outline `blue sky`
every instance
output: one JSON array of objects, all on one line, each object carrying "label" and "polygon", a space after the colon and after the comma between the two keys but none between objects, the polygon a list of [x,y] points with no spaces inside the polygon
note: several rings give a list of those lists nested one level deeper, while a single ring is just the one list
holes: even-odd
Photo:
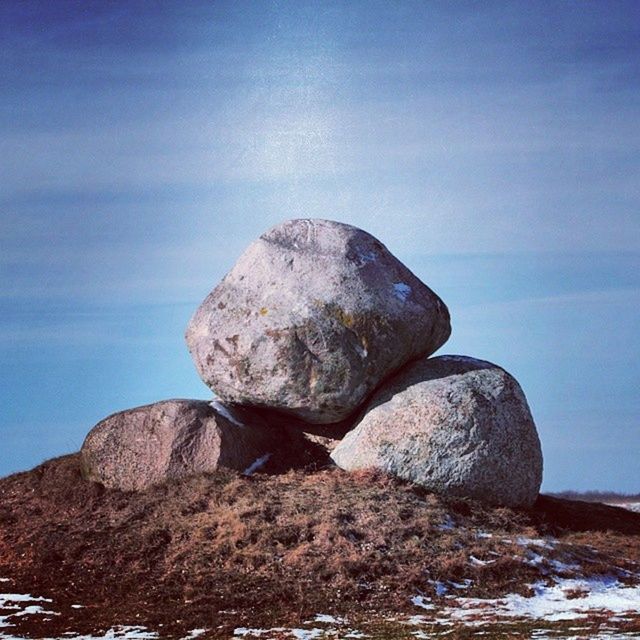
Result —
[{"label": "blue sky", "polygon": [[453,336],[441,351],[491,359],[517,375],[527,395],[543,441],[546,489],[611,489],[639,492],[640,268],[640,6],[635,2],[65,2],[2,2],[0,76],[0,402],[0,475],[30,467],[51,456],[78,449],[90,426],[110,412],[168,397],[208,397],[184,346],[183,332],[190,314],[250,241],[272,225],[291,217],[324,217],[352,223],[373,233],[443,297],[453,315]]}]

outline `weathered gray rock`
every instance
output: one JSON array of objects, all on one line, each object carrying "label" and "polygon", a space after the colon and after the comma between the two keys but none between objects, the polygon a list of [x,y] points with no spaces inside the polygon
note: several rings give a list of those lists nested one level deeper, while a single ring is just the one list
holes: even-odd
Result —
[{"label": "weathered gray rock", "polygon": [[336,464],[346,470],[378,468],[439,493],[469,497],[507,506],[530,506],[537,497],[542,477],[542,453],[536,429],[525,397],[517,381],[503,369],[488,362],[460,356],[443,356],[421,359],[405,368],[375,393],[357,426],[347,434],[331,455]]},{"label": "weathered gray rock", "polygon": [[282,444],[280,432],[266,426],[265,422],[250,411],[225,406],[221,403],[192,400],[168,400],[113,414],[100,422],[90,431],[81,449],[82,466],[87,479],[99,482],[107,487],[125,490],[139,490],[164,481],[216,470],[219,466],[250,473],[260,467]]},{"label": "weathered gray rock", "polygon": [[253,243],[197,310],[187,327],[186,340],[202,379],[225,401],[281,410],[313,423],[336,423],[351,414],[381,381],[415,357],[431,354],[446,341],[450,333],[449,313],[443,302],[370,234],[348,225],[324,220],[292,220],[273,228]]}]

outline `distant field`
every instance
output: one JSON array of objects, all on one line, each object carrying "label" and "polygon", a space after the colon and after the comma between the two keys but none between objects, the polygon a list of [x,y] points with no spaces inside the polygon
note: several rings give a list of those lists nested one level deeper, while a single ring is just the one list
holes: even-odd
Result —
[{"label": "distant field", "polygon": [[632,503],[640,502],[640,493],[630,494],[624,493],[597,491],[580,492],[572,491],[565,491],[561,492],[551,493],[547,495],[570,500],[578,500],[588,502],[598,502],[606,504]]},{"label": "distant field", "polygon": [[602,492],[598,491],[582,492],[567,491],[548,495],[564,499],[606,504],[623,508],[635,512],[640,513],[640,493],[630,494],[611,492]]}]

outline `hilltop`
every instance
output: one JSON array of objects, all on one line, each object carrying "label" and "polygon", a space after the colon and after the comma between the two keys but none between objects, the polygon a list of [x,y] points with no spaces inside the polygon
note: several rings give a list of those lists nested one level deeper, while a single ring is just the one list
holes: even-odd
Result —
[{"label": "hilltop", "polygon": [[[430,607],[453,606],[452,597],[494,598],[508,594],[532,595],[532,585],[614,577],[622,588],[638,584],[640,553],[640,515],[614,507],[542,496],[529,511],[487,506],[469,499],[443,499],[418,487],[381,474],[344,472],[336,468],[292,471],[279,475],[256,474],[250,477],[223,470],[161,485],[136,493],[109,490],[81,478],[79,455],[69,455],[0,480],[0,576],[8,581],[12,593],[28,593],[52,599],[53,614],[15,616],[0,597],[0,618],[11,624],[11,633],[34,637],[57,637],[66,632],[99,634],[116,625],[140,625],[169,637],[183,637],[194,629],[206,629],[206,637],[229,637],[252,628],[296,627],[320,613],[361,626],[428,611]],[[386,631],[381,637],[406,637]],[[639,622],[626,620],[635,629]],[[566,596],[580,599],[580,592]]]}]

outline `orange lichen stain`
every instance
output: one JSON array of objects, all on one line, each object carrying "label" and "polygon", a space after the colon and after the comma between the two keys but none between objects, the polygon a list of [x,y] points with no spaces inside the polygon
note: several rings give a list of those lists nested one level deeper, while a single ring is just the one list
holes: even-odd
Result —
[{"label": "orange lichen stain", "polygon": [[336,315],[341,323],[348,328],[352,328],[354,326],[355,320],[353,316],[342,309],[338,307],[336,310]]},{"label": "orange lichen stain", "polygon": [[356,319],[354,316],[348,313],[338,305],[330,303],[324,303],[319,300],[314,300],[314,303],[319,306],[324,307],[328,313],[334,317],[344,326],[350,329],[355,325]]},{"label": "orange lichen stain", "polygon": [[259,311],[260,315],[264,316],[268,314],[268,310],[266,307],[262,307]]}]

